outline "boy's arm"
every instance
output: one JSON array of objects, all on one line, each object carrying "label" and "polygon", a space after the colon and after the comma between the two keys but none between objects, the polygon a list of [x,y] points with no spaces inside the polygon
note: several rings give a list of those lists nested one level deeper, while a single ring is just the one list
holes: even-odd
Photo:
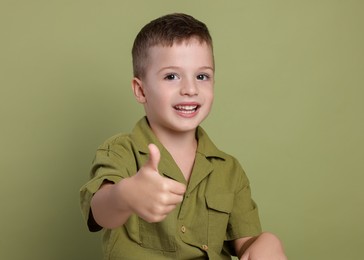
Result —
[{"label": "boy's arm", "polygon": [[254,237],[246,237],[237,239],[233,241],[234,246],[236,253],[240,260],[253,260],[257,259],[278,260],[288,260],[284,252],[283,246],[281,242],[278,237],[271,233],[264,232],[259,235]]},{"label": "boy's arm", "polygon": [[96,223],[102,227],[111,229],[124,224],[132,213],[125,202],[120,197],[117,193],[120,188],[116,186],[122,186],[121,182],[125,180],[121,180],[118,184],[109,183],[109,182],[104,183],[98,191],[94,195],[91,201],[91,207],[92,217],[95,219]]},{"label": "boy's arm", "polygon": [[92,215],[97,223],[102,227],[111,229],[123,225],[132,213],[136,214],[148,222],[157,222],[161,221],[182,201],[185,190],[185,185],[161,176],[158,172],[158,165],[160,158],[160,153],[158,149],[154,144],[149,146],[150,153],[149,160],[134,176],[123,179],[117,183],[104,183],[98,191],[94,195],[91,201],[91,207]]}]

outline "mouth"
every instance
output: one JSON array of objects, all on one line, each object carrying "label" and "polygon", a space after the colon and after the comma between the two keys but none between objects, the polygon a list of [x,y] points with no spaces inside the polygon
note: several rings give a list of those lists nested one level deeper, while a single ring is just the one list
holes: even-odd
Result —
[{"label": "mouth", "polygon": [[174,109],[178,111],[180,113],[187,114],[191,114],[196,112],[200,107],[201,106],[196,104],[194,105],[178,105],[174,106]]}]

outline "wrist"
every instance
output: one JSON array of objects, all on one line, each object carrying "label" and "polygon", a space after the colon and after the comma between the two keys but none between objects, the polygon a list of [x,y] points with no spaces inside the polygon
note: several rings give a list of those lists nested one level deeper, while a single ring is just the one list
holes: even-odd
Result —
[{"label": "wrist", "polygon": [[123,214],[128,213],[130,216],[132,213],[132,203],[129,201],[132,196],[130,192],[130,187],[134,187],[131,184],[133,176],[129,178],[125,178],[123,179],[115,185],[112,186],[114,186],[112,191],[113,195],[114,196],[110,196],[115,199],[114,204],[118,211],[125,213]]}]

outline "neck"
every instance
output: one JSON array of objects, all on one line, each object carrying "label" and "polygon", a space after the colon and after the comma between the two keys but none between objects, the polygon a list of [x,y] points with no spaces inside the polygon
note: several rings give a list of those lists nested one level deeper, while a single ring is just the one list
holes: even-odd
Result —
[{"label": "neck", "polygon": [[197,146],[198,145],[196,137],[196,129],[189,131],[183,132],[169,131],[165,129],[153,128],[152,124],[151,126],[152,130],[159,140],[167,150],[170,154],[181,171],[186,181],[188,182],[192,173],[194,163],[196,154]]},{"label": "neck", "polygon": [[195,152],[197,148],[196,131],[196,130],[185,132],[176,132],[168,131],[170,132],[162,131],[161,131],[152,127],[153,132],[154,132],[158,139],[169,152],[171,153],[191,151],[193,150]]}]

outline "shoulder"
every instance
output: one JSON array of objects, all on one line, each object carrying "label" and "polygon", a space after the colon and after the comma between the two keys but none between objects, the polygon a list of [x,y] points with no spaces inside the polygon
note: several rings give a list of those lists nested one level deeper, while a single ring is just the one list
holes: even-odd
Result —
[{"label": "shoulder", "polygon": [[130,134],[126,133],[118,133],[106,139],[100,146],[101,147],[112,146],[117,145],[121,145],[125,143],[131,142]]},{"label": "shoulder", "polygon": [[126,150],[130,150],[130,149],[132,146],[132,142],[133,142],[130,136],[130,134],[123,133],[119,133],[108,138],[98,147],[98,150],[110,150],[114,151],[126,149]]},{"label": "shoulder", "polygon": [[234,174],[234,177],[245,175],[245,173],[242,166],[237,158],[232,155],[222,151],[218,152],[220,154],[218,158],[210,158],[210,160],[213,164],[215,168],[223,171],[225,175],[230,175],[232,178]]},{"label": "shoulder", "polygon": [[226,182],[230,183],[229,185],[245,186],[249,185],[249,181],[242,166],[239,161],[236,157],[219,149],[212,141],[208,136],[206,132],[201,128],[199,128],[197,133],[199,138],[199,148],[198,152],[204,155],[207,160],[209,160],[212,165],[214,170],[213,179],[217,179],[220,184],[223,179],[225,183]]},{"label": "shoulder", "polygon": [[234,165],[238,167],[240,164],[236,157],[219,149],[210,138],[207,134],[202,127],[198,127],[197,134],[199,142],[198,152],[205,155],[205,157],[217,163],[217,162],[221,162],[221,163],[226,165],[226,164],[234,166]]},{"label": "shoulder", "polygon": [[106,139],[97,149],[93,162],[94,167],[99,168],[99,166],[106,167],[107,166],[114,169],[120,169],[125,167],[129,168],[134,169],[135,159],[136,155],[134,153],[134,146],[129,134],[120,133]]},{"label": "shoulder", "polygon": [[116,153],[127,153],[147,150],[148,140],[147,136],[151,134],[145,118],[143,118],[138,122],[137,122],[132,132],[128,133],[119,133],[112,136],[105,140],[98,148],[98,150],[105,150],[112,151]]}]

